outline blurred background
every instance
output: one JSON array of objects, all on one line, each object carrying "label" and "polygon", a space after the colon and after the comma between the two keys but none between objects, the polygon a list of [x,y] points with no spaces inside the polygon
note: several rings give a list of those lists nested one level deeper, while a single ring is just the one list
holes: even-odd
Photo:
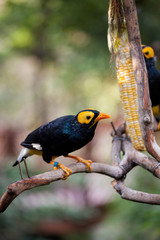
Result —
[{"label": "blurred background", "polygon": [[[107,21],[108,1],[86,0],[82,1],[72,0],[0,0],[0,143],[0,195],[4,193],[8,184],[20,179],[18,168],[12,166],[21,148],[20,143],[30,131],[42,124],[62,115],[75,114],[84,108],[91,107],[111,115],[116,127],[123,122],[123,117],[114,65],[110,61],[110,56],[107,45]],[[0,238],[4,240],[17,239],[30,240],[34,239],[39,240],[54,239],[61,240],[72,240],[87,239],[91,240],[122,239],[160,239],[159,221],[160,217],[160,206],[152,206],[130,202],[123,200],[115,193],[110,184],[111,178],[96,174],[76,174],[65,181],[61,181],[42,187],[25,192],[18,197],[14,201],[4,213],[0,214]],[[157,68],[160,68],[160,2],[155,0],[136,0],[142,43],[153,47],[157,57]],[[112,139],[110,135],[111,129],[109,121],[102,121],[97,128],[93,141],[84,148],[78,151],[77,155],[99,162],[111,164],[110,153]],[[138,166],[128,176],[126,181],[129,186],[139,190],[157,193],[159,192],[159,181]],[[40,157],[33,157],[27,160],[31,175],[52,170],[52,166],[45,163]],[[59,161],[69,165],[72,160],[59,158]]]}]

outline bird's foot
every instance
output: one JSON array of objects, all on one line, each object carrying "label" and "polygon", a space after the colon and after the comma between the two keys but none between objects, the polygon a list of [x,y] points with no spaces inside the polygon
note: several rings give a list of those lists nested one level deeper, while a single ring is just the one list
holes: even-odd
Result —
[{"label": "bird's foot", "polygon": [[74,159],[78,161],[79,162],[81,162],[85,164],[90,171],[92,170],[91,166],[92,162],[91,160],[86,160],[80,157],[72,155],[68,155],[66,156]]},{"label": "bird's foot", "polygon": [[59,162],[54,162],[54,164],[50,162],[50,163],[54,165],[54,170],[61,169],[64,171],[65,175],[63,179],[66,180],[71,173],[72,173],[71,169],[70,169],[62,164],[58,163]]},{"label": "bird's foot", "polygon": [[55,162],[56,163],[53,158],[49,163],[55,166]]}]

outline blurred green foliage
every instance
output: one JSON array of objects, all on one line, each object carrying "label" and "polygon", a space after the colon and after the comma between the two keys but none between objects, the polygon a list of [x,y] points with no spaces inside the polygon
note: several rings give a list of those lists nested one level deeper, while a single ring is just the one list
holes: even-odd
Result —
[{"label": "blurred green foliage", "polygon": [[[107,19],[108,1],[87,0],[81,1],[73,0],[0,0],[0,67],[1,75],[0,102],[1,122],[16,127],[32,127],[60,115],[74,113],[85,107],[93,107],[107,112],[115,118],[121,112],[119,94],[114,69],[110,62],[110,57],[107,46]],[[86,239],[118,239],[151,239],[156,240],[160,239],[159,223],[160,213],[159,207],[129,202],[122,200],[118,197],[107,205],[105,220],[97,227],[81,234],[75,233],[64,238],[73,240]],[[0,224],[1,240],[20,239],[47,239],[43,237],[39,237],[28,235],[31,225],[39,219],[51,218],[56,219],[60,218],[75,221],[82,220],[92,217],[95,213],[93,208],[87,207],[82,211],[71,208],[59,207],[37,208],[32,211],[27,210],[23,207],[21,198],[17,198],[4,214],[0,215]],[[156,0],[136,0],[142,43],[152,45],[160,42],[160,33],[159,28],[160,16],[159,12],[160,2]],[[134,188],[150,192],[159,192],[159,184],[157,180],[145,171],[138,169],[131,178],[130,185]],[[1,172],[0,180],[1,184],[0,191],[1,196],[9,183],[17,179],[17,172],[6,165]],[[76,185],[84,187],[85,184],[78,180]],[[55,183],[52,190],[50,185],[44,189],[53,192]],[[29,193],[23,193],[26,198]],[[40,191],[36,189],[31,192]],[[71,181],[71,185],[76,183]]]},{"label": "blurred green foliage", "polygon": [[[119,97],[115,79],[115,77],[111,78],[111,72],[107,47],[106,35],[107,31],[107,3],[103,0],[100,5],[96,0],[82,2],[70,0],[68,1],[53,0],[43,1],[15,1],[11,0],[6,2],[2,11],[0,20],[1,36],[1,44],[0,53],[2,77],[4,73],[4,82],[7,87],[2,88],[2,93],[0,96],[7,107],[5,110],[1,106],[4,118],[13,117],[13,125],[23,114],[23,109],[30,109],[33,121],[41,118],[43,122],[48,117],[71,112],[76,112],[85,107],[91,107],[100,108],[114,114],[114,109],[119,101]],[[33,72],[26,80],[21,74],[21,79],[19,79],[19,67],[21,72],[23,67],[28,71],[38,71],[33,76]],[[32,57],[32,66],[25,66],[25,61],[28,56]],[[13,73],[15,76],[15,86],[19,85],[17,92],[12,85]],[[24,85],[24,81],[32,82],[31,86]],[[38,112],[37,105],[46,110]],[[14,69],[8,71],[14,60]],[[9,88],[12,94],[7,94]],[[40,79],[44,72],[45,76]],[[16,63],[18,58],[20,62]],[[12,105],[8,104],[12,101]],[[34,100],[28,101],[32,98]],[[3,97],[7,95],[7,98]]]}]

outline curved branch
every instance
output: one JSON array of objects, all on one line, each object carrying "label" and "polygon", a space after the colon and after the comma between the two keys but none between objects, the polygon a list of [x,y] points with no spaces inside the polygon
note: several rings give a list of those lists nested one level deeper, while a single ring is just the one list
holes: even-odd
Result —
[{"label": "curved branch", "polygon": [[[97,173],[106,175],[113,178],[117,180],[122,179],[134,166],[138,165],[146,169],[152,173],[157,177],[160,178],[160,168],[159,163],[157,166],[157,161],[148,156],[143,153],[139,152],[135,150],[131,142],[125,136],[121,136],[121,148],[118,140],[114,142],[117,143],[117,147],[115,143],[114,150],[112,156],[121,156],[117,155],[119,151],[123,150],[124,154],[123,158],[118,157],[118,161],[115,161],[114,166],[111,166],[107,164],[97,163],[92,163],[92,171],[87,170],[85,165],[82,163],[72,164],[68,166],[72,171],[72,174],[80,173],[84,172],[89,173]],[[4,212],[14,199],[23,192],[30,189],[41,186],[46,185],[58,180],[62,180],[64,177],[64,173],[61,169],[57,169],[59,170],[46,172],[42,174],[37,175],[30,178],[20,180],[13,183],[8,186],[6,191],[3,195],[0,200],[0,212]],[[134,190],[130,189],[131,190],[126,193],[131,194],[129,199],[129,196],[128,199],[129,200],[135,199],[132,196]],[[151,199],[151,204],[153,204],[152,194],[150,198],[144,193],[144,198]],[[160,204],[160,201],[156,200],[156,204]],[[144,202],[141,199],[140,202]],[[153,198],[155,198],[155,194]],[[117,136],[114,137],[117,138]],[[118,185],[121,186],[123,185]],[[148,201],[150,200],[145,200]]]},{"label": "curved branch", "polygon": [[114,180],[112,183],[113,188],[120,194],[121,198],[132,201],[137,202],[149,204],[160,205],[160,194],[154,194],[142,192],[140,191],[134,190],[126,186],[125,185],[123,181],[119,180]]},{"label": "curved branch", "polygon": [[[114,166],[111,166],[107,164],[97,163],[92,163],[92,171],[87,170],[85,165],[82,163],[72,164],[68,166],[72,170],[72,174],[83,172],[90,173],[97,173],[106,175],[116,179],[112,184],[119,193],[123,192],[122,197],[129,200],[149,203],[152,204],[160,204],[160,195],[156,194],[152,194],[144,193],[130,189],[123,185],[121,180],[134,166],[138,165],[149,171],[153,174],[158,178],[160,178],[160,163],[157,163],[157,161],[141,152],[135,150],[132,144],[125,134],[117,129],[116,133],[120,133],[113,137],[113,143],[112,154]],[[59,170],[46,172],[42,174],[37,175],[30,178],[20,180],[13,183],[8,186],[6,191],[3,195],[0,200],[0,212],[4,212],[11,203],[18,195],[27,190],[40,186],[46,185],[50,183],[64,178],[64,173],[61,169],[57,169]],[[125,154],[121,160],[120,153],[121,149]]]},{"label": "curved branch", "polygon": [[158,178],[160,178],[160,163],[158,162],[154,159],[149,156],[148,156],[143,153],[138,151],[134,148],[132,144],[129,140],[124,138],[122,146],[126,156],[126,154],[127,154],[131,160],[131,161],[145,169],[152,173],[152,174]]},{"label": "curved branch", "polygon": [[[113,149],[117,157],[117,152],[115,151],[119,151],[122,149],[124,153],[124,155],[121,161],[121,167],[125,172],[124,162],[126,166],[127,161],[133,167],[134,167],[133,163],[142,167],[150,172],[155,176],[160,179],[160,163],[158,162],[154,159],[149,156],[148,156],[143,153],[136,150],[133,146],[130,140],[124,134],[124,136],[120,133],[119,135],[114,136],[113,141],[118,137],[121,139],[121,149],[118,141],[117,147],[117,149],[115,145]],[[113,188],[120,194],[123,199],[127,199],[128,200],[133,201],[150,204],[160,205],[160,194],[152,194],[134,190],[125,186],[124,181],[124,177],[123,179],[117,180],[115,179],[112,183]],[[115,161],[114,157],[113,162]],[[112,154],[113,157],[115,156]],[[118,130],[115,131],[118,132]]]},{"label": "curved branch", "polygon": [[[61,169],[57,169],[59,170],[46,172],[45,173],[34,176],[30,178],[20,180],[13,183],[8,186],[6,191],[3,195],[0,200],[0,212],[4,212],[6,209],[10,204],[18,195],[27,190],[37,187],[49,184],[54,181],[61,180],[64,178],[64,173]],[[116,179],[120,179],[126,172],[119,166],[111,166],[107,164],[96,163],[92,163],[92,172],[91,172],[85,168],[87,167],[82,163],[78,163],[76,164],[72,164],[68,166],[72,171],[72,174],[83,172],[90,173],[97,173],[104,174],[111,177]],[[125,171],[129,172],[131,170],[132,166],[130,166],[127,162],[125,165]]]}]

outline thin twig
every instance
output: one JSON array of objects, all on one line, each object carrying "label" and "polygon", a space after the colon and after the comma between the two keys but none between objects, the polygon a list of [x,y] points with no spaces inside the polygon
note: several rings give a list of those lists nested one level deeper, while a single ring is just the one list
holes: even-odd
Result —
[{"label": "thin twig", "polygon": [[117,134],[117,132],[115,127],[112,121],[110,122],[115,134],[116,136]]}]

